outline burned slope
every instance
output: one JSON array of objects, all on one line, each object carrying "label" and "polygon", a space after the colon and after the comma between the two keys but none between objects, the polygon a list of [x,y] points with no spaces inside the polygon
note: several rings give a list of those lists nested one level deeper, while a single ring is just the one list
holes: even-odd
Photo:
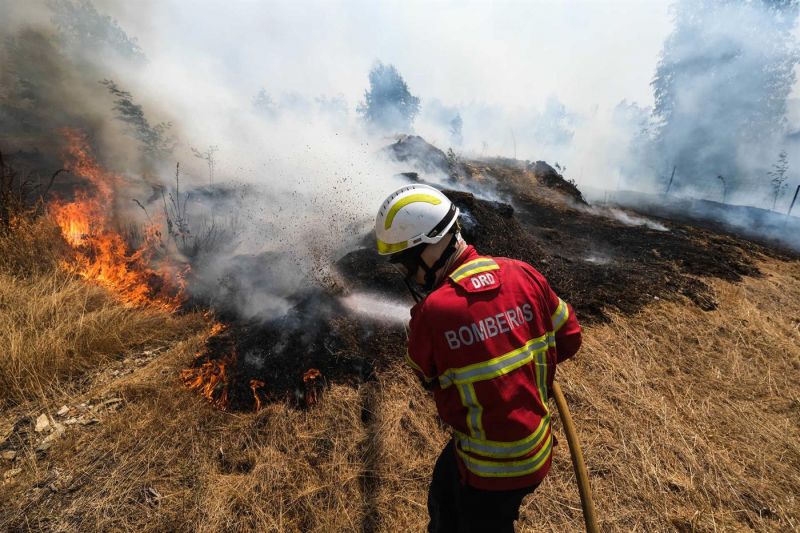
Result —
[{"label": "burned slope", "polygon": [[465,214],[478,222],[472,227],[465,223],[464,236],[483,253],[508,256],[530,262],[547,277],[555,290],[574,305],[584,321],[605,320],[610,309],[632,314],[653,300],[660,298],[673,299],[680,295],[686,296],[703,309],[710,310],[716,306],[712,289],[699,277],[714,277],[736,282],[744,275],[757,275],[758,271],[751,258],[760,248],[746,241],[712,234],[703,230],[674,225],[670,228],[654,229],[654,225],[630,225],[590,210],[569,207],[531,196],[520,197],[514,215],[509,214],[510,209],[501,210],[466,193],[449,193]]},{"label": "burned slope", "polygon": [[[770,251],[744,240],[670,222],[645,219],[628,212],[592,208],[548,190],[541,194],[533,186],[530,193],[514,194],[515,205],[482,200],[467,192],[445,191],[462,212],[463,236],[483,254],[515,258],[531,263],[546,276],[557,293],[573,304],[584,324],[608,320],[610,311],[633,314],[655,300],[688,298],[704,311],[716,308],[715,292],[703,278],[717,278],[729,281],[760,275],[753,260]],[[353,292],[383,293],[396,299],[405,298],[405,289],[399,274],[374,251],[371,235],[366,235],[360,248],[342,257],[336,264],[342,284],[300,290],[286,297],[292,308],[278,319],[263,321],[225,317],[226,330],[209,340],[208,349],[185,374],[186,383],[201,390],[211,402],[229,409],[250,409],[270,400],[291,399],[301,405],[313,404],[328,383],[356,384],[372,378],[373,372],[394,364],[406,343],[402,325],[386,323],[350,312],[339,300],[341,295]],[[523,167],[517,167],[519,172],[529,172]]]},{"label": "burned slope", "polygon": [[539,197],[548,198],[558,203],[570,202],[581,205],[588,205],[575,183],[567,179],[554,168],[542,160],[533,162],[501,158],[469,161],[462,164],[464,171],[462,182],[468,183],[475,180],[481,181],[490,179],[498,193],[512,201],[516,198],[530,193],[534,189]]},{"label": "burned slope", "polygon": [[[713,291],[701,278],[708,277],[737,281],[746,275],[759,275],[752,258],[768,251],[750,242],[696,228],[663,222],[667,227],[628,215],[627,224],[612,217],[613,213],[574,207],[553,201],[551,196],[520,195],[516,206],[478,199],[472,193],[447,191],[448,195],[462,211],[463,236],[483,254],[521,259],[533,265],[547,277],[555,290],[574,305],[581,319],[588,322],[606,320],[611,309],[630,315],[656,299],[673,299],[686,296],[702,309],[709,310],[716,307]],[[385,287],[395,291],[402,286],[398,276],[384,265],[377,254],[366,248],[348,254],[339,263],[340,269],[356,288],[374,290]]]}]

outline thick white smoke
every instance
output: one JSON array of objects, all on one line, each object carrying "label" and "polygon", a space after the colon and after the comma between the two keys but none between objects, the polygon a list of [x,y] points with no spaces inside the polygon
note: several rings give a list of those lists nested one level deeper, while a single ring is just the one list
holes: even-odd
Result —
[{"label": "thick white smoke", "polygon": [[[414,128],[434,144],[471,156],[507,156],[560,163],[583,188],[652,190],[664,176],[649,140],[654,137],[652,81],[665,40],[674,28],[667,2],[559,2],[527,4],[341,2],[266,3],[171,0],[140,2],[99,1],[90,4],[68,0],[5,2],[0,27],[3,39],[3,73],[39,86],[38,100],[24,103],[27,111],[41,109],[35,120],[53,130],[65,124],[89,129],[102,161],[137,184],[126,192],[128,212],[140,214],[130,198],[142,201],[152,215],[161,209],[161,196],[151,194],[154,183],[175,190],[174,164],[181,162],[183,190],[194,187],[186,212],[194,237],[205,232],[216,244],[197,269],[211,297],[248,296],[235,304],[244,315],[269,316],[287,309],[286,298],[310,279],[325,283],[332,275],[330,262],[353,246],[369,228],[376,206],[400,181],[393,175],[407,169],[375,155],[391,139],[364,129],[356,109],[367,87],[368,72],[377,59],[395,65],[422,104]],[[172,150],[156,164],[144,157],[129,125],[118,120],[114,97],[99,81],[110,78],[141,107],[152,132],[159,123],[172,123],[164,132]],[[12,127],[9,113],[3,119],[0,141],[22,151],[39,149]],[[735,32],[739,18],[719,20],[720,32]],[[16,79],[1,97],[27,94]],[[14,64],[14,47],[15,43],[30,54]],[[762,39],[743,40],[739,31],[739,46],[761,46]],[[685,90],[702,94],[702,76]],[[793,184],[800,161],[790,155]],[[41,56],[51,59],[39,69],[29,67]],[[682,188],[686,193],[708,195],[708,189]],[[768,33],[768,17],[752,22]],[[249,277],[267,263],[268,274]],[[741,86],[745,98],[758,87]],[[88,22],[73,14],[96,13]],[[37,55],[34,45],[50,49]],[[800,126],[789,121],[786,132]],[[767,153],[744,159],[766,159]],[[791,106],[788,117],[800,116]]]}]

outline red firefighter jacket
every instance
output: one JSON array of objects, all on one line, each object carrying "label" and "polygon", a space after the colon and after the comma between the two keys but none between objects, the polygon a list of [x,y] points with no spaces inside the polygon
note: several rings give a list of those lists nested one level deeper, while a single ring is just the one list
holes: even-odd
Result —
[{"label": "red firefighter jacket", "polygon": [[541,482],[550,467],[552,442],[548,401],[557,363],[574,355],[581,344],[581,330],[572,308],[555,294],[544,277],[528,263],[510,259],[480,256],[471,245],[460,256],[442,284],[412,309],[407,362],[432,389],[439,416],[454,429],[458,465],[464,481],[472,487],[487,490],[505,490],[532,486]]}]

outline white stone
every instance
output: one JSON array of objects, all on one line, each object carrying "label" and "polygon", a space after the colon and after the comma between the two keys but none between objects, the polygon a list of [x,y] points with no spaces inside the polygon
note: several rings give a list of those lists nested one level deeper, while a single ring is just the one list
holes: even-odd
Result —
[{"label": "white stone", "polygon": [[64,435],[65,431],[65,427],[60,424],[56,424],[54,431],[47,436],[41,443],[50,443],[60,438]]},{"label": "white stone", "polygon": [[44,413],[37,418],[35,426],[35,430],[37,433],[41,433],[51,428],[51,423],[49,417]]},{"label": "white stone", "polygon": [[68,406],[64,405],[58,410],[58,412],[56,414],[63,417],[69,413],[70,409]]}]

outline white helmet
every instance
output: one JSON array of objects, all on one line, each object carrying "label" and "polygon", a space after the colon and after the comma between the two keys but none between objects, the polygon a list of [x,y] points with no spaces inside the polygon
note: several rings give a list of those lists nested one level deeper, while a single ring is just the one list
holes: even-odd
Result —
[{"label": "white helmet", "polygon": [[459,216],[459,211],[445,195],[433,187],[421,184],[412,184],[401,187],[394,192],[382,203],[376,218],[375,229],[379,254],[386,255],[398,253],[423,243],[430,244],[439,242],[448,232]]}]

